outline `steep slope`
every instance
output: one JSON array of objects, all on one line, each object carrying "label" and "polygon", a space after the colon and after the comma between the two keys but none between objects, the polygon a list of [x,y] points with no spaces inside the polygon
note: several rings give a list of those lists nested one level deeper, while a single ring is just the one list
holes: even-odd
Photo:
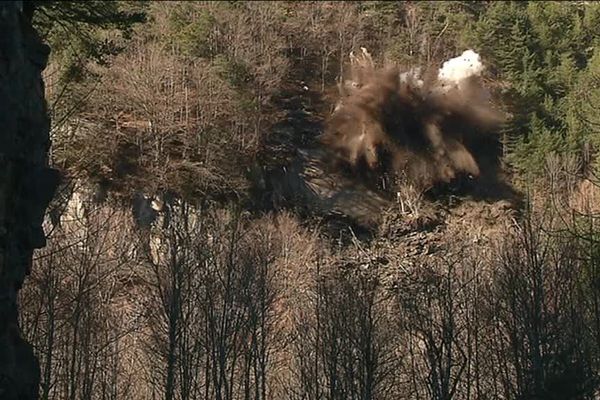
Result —
[{"label": "steep slope", "polygon": [[417,70],[401,72],[393,68],[378,70],[364,47],[360,56],[351,53],[351,78],[340,85],[340,99],[331,115],[324,115],[321,94],[303,83],[293,86],[282,96],[281,107],[287,110],[287,117],[277,125],[265,145],[254,187],[255,202],[263,209],[293,208],[307,214],[322,216],[375,232],[389,229],[405,233],[442,224],[451,217],[457,201],[475,208],[518,206],[518,196],[503,179],[499,159],[500,140],[494,134],[504,120],[504,115],[491,104],[490,96],[479,77],[483,68],[478,55],[471,51],[447,62],[434,77],[430,71],[422,81]]},{"label": "steep slope", "polygon": [[31,26],[32,5],[19,2],[0,2],[0,127],[0,234],[0,398],[8,400],[38,399],[39,366],[31,347],[21,336],[18,320],[17,294],[31,268],[33,250],[45,246],[45,237],[41,226],[45,210],[52,197],[58,182],[58,172],[48,167],[47,154],[49,146],[49,121],[47,115],[41,71],[45,68],[49,52],[49,47],[43,44]]}]

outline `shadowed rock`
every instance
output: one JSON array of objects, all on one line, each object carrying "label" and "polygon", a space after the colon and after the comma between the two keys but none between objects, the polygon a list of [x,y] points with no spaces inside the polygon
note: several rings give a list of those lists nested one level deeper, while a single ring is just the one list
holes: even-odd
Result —
[{"label": "shadowed rock", "polygon": [[8,400],[38,399],[39,367],[30,345],[21,337],[18,324],[17,294],[30,270],[33,250],[45,245],[45,237],[41,226],[46,208],[53,196],[59,180],[58,171],[48,168],[47,153],[49,146],[49,121],[46,110],[41,72],[45,68],[50,49],[40,41],[30,23],[32,12],[31,3],[13,2],[0,2],[0,264],[0,399]]}]

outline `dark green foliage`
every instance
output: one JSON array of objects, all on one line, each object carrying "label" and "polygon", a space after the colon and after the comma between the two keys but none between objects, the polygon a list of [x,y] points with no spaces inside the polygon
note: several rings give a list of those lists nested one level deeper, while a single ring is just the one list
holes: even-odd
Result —
[{"label": "dark green foliage", "polygon": [[40,34],[51,46],[53,50],[53,55],[64,58],[64,63],[68,63],[66,79],[82,78],[82,68],[87,60],[103,61],[106,56],[115,53],[119,50],[118,44],[114,41],[101,34],[103,30],[117,30],[129,35],[133,24],[145,21],[145,2],[125,3],[109,1],[89,1],[75,2],[53,1],[34,1],[35,11],[33,23]]},{"label": "dark green foliage", "polygon": [[600,26],[598,18],[598,4],[591,2],[494,2],[486,8],[477,21],[469,27],[465,36],[465,44],[477,47],[483,55],[496,79],[504,83],[502,94],[505,104],[515,116],[507,130],[508,144],[512,144],[508,159],[522,175],[537,174],[542,171],[545,157],[549,152],[579,152],[584,142],[595,142],[594,136],[583,132],[575,116],[584,105],[581,97],[573,95],[581,85],[580,81],[586,76],[594,45],[600,37]]},{"label": "dark green foliage", "polygon": [[209,58],[215,55],[215,42],[212,33],[217,26],[217,22],[214,16],[205,10],[195,11],[192,3],[187,3],[175,8],[169,19],[169,28],[170,32],[169,39],[180,51],[184,55],[190,57],[196,57]]},{"label": "dark green foliage", "polygon": [[250,82],[251,78],[248,68],[243,62],[229,59],[222,55],[218,55],[213,61],[213,66],[214,70],[221,79],[223,79],[235,88],[242,89]]},{"label": "dark green foliage", "polygon": [[126,3],[120,2],[93,0],[95,1],[75,2],[53,1],[33,1],[35,8],[34,21],[39,32],[42,35],[50,30],[57,24],[65,26],[74,26],[77,24],[85,24],[95,27],[125,29],[129,27],[132,22],[143,22],[145,19],[145,15],[142,11],[148,2],[130,2]]}]

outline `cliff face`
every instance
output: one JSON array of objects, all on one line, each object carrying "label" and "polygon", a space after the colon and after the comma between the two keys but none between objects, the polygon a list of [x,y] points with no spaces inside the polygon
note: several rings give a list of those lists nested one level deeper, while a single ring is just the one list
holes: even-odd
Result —
[{"label": "cliff face", "polygon": [[34,399],[38,397],[39,367],[30,345],[21,338],[18,322],[17,294],[31,266],[33,250],[45,246],[44,232],[41,227],[45,210],[53,195],[59,179],[58,171],[48,168],[47,152],[49,147],[49,120],[47,115],[41,71],[45,68],[50,49],[42,43],[30,23],[31,10],[24,10],[23,1],[9,2],[0,2],[0,398],[9,400],[16,399]]}]

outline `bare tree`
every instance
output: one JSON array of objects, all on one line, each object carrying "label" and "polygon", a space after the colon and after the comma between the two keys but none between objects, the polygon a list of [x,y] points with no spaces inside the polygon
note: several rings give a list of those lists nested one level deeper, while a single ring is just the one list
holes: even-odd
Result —
[{"label": "bare tree", "polygon": [[579,285],[586,281],[587,267],[595,260],[578,257],[578,244],[566,235],[549,235],[542,226],[550,227],[554,221],[545,221],[538,215],[535,220],[530,214],[525,220],[516,236],[509,242],[500,255],[495,276],[495,290],[492,304],[497,315],[494,321],[496,339],[495,344],[500,347],[498,363],[501,371],[501,383],[506,397],[585,398],[591,398],[595,389],[592,345],[588,315],[582,305],[587,302],[587,295],[578,290]]},{"label": "bare tree", "polygon": [[369,264],[363,265],[366,270],[342,272],[337,269],[341,266],[337,264],[318,269],[315,279],[315,291],[312,297],[312,313],[302,315],[297,321],[298,340],[296,344],[298,376],[298,387],[291,390],[292,398],[327,399],[353,399],[394,398],[394,370],[399,364],[400,356],[396,349],[398,337],[395,333],[386,308],[389,304],[380,287],[377,280],[368,269]]},{"label": "bare tree", "polygon": [[[122,362],[124,355],[119,344],[135,327],[136,316],[121,308],[120,290],[128,279],[128,273],[125,265],[129,262],[127,242],[121,239],[128,233],[120,227],[124,215],[104,208],[91,208],[83,216],[71,210],[63,215],[61,225],[54,230],[48,249],[38,255],[36,262],[37,269],[32,276],[32,283],[23,295],[24,307],[22,313],[23,327],[33,342],[41,360],[42,371],[41,398],[87,399],[125,397],[128,372],[123,370]],[[109,386],[103,385],[112,379],[114,384]]]},{"label": "bare tree", "polygon": [[[151,328],[153,332],[152,350],[159,356],[158,372],[161,380],[158,385],[163,388],[165,397],[187,399],[201,397],[220,399],[266,399],[268,394],[267,381],[269,372],[274,302],[275,298],[273,282],[274,277],[273,260],[276,254],[269,239],[251,231],[248,223],[239,214],[216,210],[206,211],[206,215],[197,214],[197,209],[185,204],[172,206],[168,226],[162,228],[155,240],[160,243],[155,250],[147,249],[159,255],[147,257],[152,272],[153,292],[161,307],[153,313]],[[213,222],[206,222],[209,215]]]}]

